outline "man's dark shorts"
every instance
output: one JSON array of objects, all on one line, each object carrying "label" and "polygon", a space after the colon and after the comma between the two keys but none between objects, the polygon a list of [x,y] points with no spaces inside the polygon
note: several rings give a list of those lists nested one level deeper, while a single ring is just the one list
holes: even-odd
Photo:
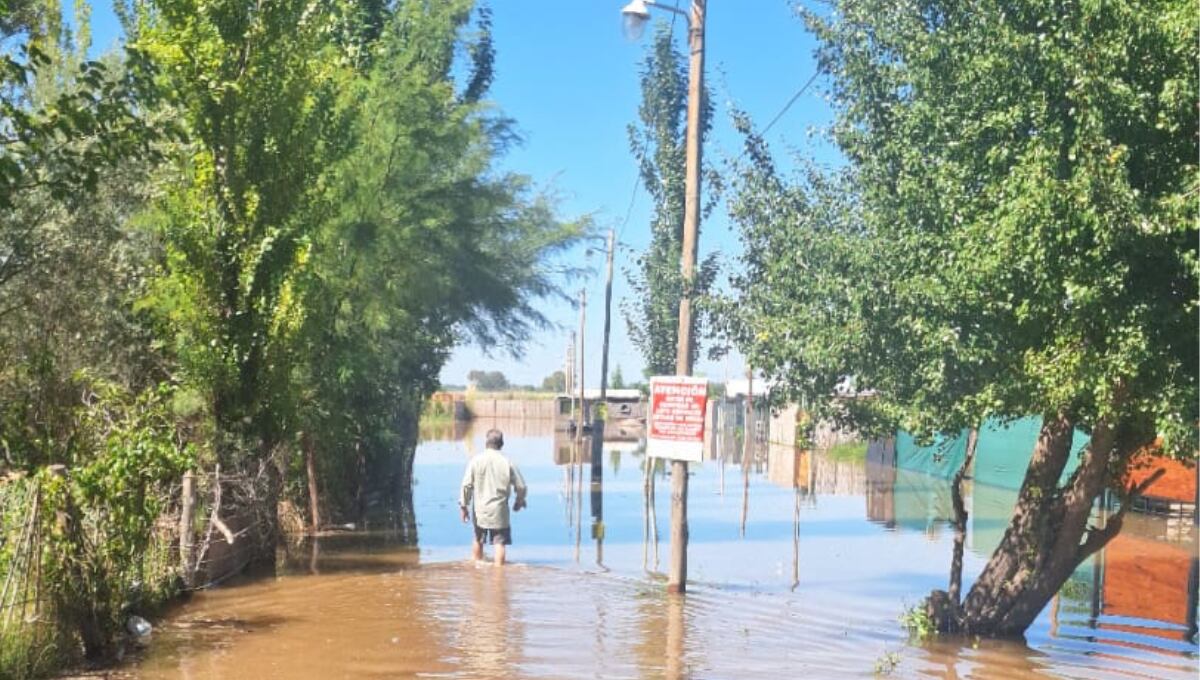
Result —
[{"label": "man's dark shorts", "polygon": [[483,545],[490,544],[512,545],[511,527],[499,529],[482,528],[475,524],[475,533],[476,541]]}]

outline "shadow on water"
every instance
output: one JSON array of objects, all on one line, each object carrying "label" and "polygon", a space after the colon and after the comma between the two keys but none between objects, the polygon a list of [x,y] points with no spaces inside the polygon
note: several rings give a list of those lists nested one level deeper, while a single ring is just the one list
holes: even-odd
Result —
[{"label": "shadow on water", "polygon": [[[685,599],[666,595],[658,561],[669,505],[669,467],[648,458],[638,443],[578,441],[546,423],[488,422],[423,435],[416,459],[412,509],[419,548],[395,531],[337,533],[281,548],[278,575],[198,594],[158,628],[150,650],[122,672],[144,678],[392,677],[424,673],[456,677],[861,677],[880,670],[901,677],[1196,677],[1196,529],[1149,517],[1130,517],[1122,536],[1080,568],[1020,642],[991,640],[911,642],[896,620],[904,608],[946,583],[953,537],[948,481],[890,466],[836,459],[755,438],[749,447],[734,432],[723,431],[692,470],[690,505],[690,589]],[[513,565],[503,569],[468,562],[469,528],[460,524],[454,499],[464,466],[492,425],[506,431],[506,453],[520,466],[529,485],[529,509],[514,515]],[[1005,529],[1014,493],[977,485],[967,489],[970,508],[963,585],[968,588]]]}]

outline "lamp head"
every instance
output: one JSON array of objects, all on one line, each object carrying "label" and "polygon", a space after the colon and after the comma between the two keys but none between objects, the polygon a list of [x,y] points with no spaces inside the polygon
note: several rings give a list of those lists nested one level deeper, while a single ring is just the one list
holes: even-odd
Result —
[{"label": "lamp head", "polygon": [[650,16],[649,10],[646,4],[645,0],[631,0],[621,11],[622,15],[624,32],[627,38],[631,40],[635,40],[640,39],[649,20]]}]

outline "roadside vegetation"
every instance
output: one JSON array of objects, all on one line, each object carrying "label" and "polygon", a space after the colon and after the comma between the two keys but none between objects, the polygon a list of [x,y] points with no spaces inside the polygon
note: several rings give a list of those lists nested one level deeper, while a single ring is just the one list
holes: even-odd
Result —
[{"label": "roadside vegetation", "polygon": [[[1196,350],[1198,302],[1197,209],[1197,6],[1193,3],[894,2],[890,0],[840,0],[831,13],[802,11],[803,19],[820,40],[818,58],[838,115],[830,133],[849,163],[835,170],[807,166],[795,177],[783,176],[749,118],[737,113],[735,122],[745,134],[745,154],[734,167],[730,204],[745,245],[741,268],[733,278],[737,295],[718,307],[724,333],[772,383],[777,398],[811,405],[813,416],[886,436],[900,427],[921,437],[976,428],[988,418],[1042,417],[1041,432],[1005,537],[966,595],[961,595],[961,547],[946,591],[932,593],[919,628],[1003,636],[1020,636],[1079,564],[1114,538],[1137,489],[1125,478],[1130,457],[1148,446],[1160,454],[1196,461],[1200,366]],[[1075,473],[1059,484],[1076,427],[1091,435]],[[1103,526],[1089,524],[1092,508],[1106,488],[1114,490],[1120,505]],[[872,398],[834,399],[845,380]]]},{"label": "roadside vegetation", "polygon": [[[240,542],[253,536],[270,559],[277,501],[302,509],[308,526],[318,530],[327,519],[362,516],[371,497],[404,504],[421,410],[453,345],[468,339],[512,349],[545,323],[534,303],[557,289],[546,261],[572,243],[587,225],[559,220],[552,202],[523,176],[498,170],[495,163],[515,137],[509,121],[486,101],[494,61],[489,14],[467,2],[277,2],[145,0],[119,5],[125,49],[91,60],[88,4],[77,2],[70,22],[58,3],[18,0],[0,7],[0,28],[7,43],[0,96],[5,124],[0,149],[0,479],[0,676],[42,674],[67,661],[110,659],[122,646],[127,619],[189,586],[217,524]],[[232,531],[219,520],[235,509],[256,508],[254,533]],[[201,497],[182,497],[188,472],[197,473]],[[180,527],[181,506],[194,501],[193,522]]]},{"label": "roadside vegetation", "polygon": [[835,444],[828,449],[825,453],[828,458],[835,460],[860,462],[865,461],[868,444],[865,442],[843,442]]}]

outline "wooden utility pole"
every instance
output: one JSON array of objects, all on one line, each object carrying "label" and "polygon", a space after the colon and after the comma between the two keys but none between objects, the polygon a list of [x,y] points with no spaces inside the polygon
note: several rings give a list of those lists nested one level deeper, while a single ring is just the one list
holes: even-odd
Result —
[{"label": "wooden utility pole", "polygon": [[582,442],[583,427],[587,412],[586,403],[584,395],[584,364],[586,308],[586,289],[580,289],[580,327],[578,333],[578,363],[579,379],[577,387],[580,406],[579,416],[576,422],[576,451],[581,451],[580,446]]},{"label": "wooden utility pole", "polygon": [[[690,376],[692,371],[691,359],[694,328],[691,305],[698,246],[698,231],[700,218],[701,116],[703,88],[705,0],[692,0],[689,22],[689,73],[687,109],[685,199],[681,268],[684,290],[680,300],[676,373],[682,376]],[[687,512],[688,478],[688,462],[672,461],[671,521],[671,540],[668,570],[668,593],[682,593],[686,592],[688,531]]]},{"label": "wooden utility pole", "polygon": [[753,394],[753,368],[747,364],[747,385],[743,453],[743,467],[749,471],[754,455],[754,437],[756,433],[756,422],[754,417]]},{"label": "wooden utility pole", "polygon": [[597,547],[597,563],[602,565],[603,517],[603,444],[607,413],[607,389],[609,344],[611,325],[612,282],[615,245],[615,233],[611,228],[608,232],[603,339],[601,361],[599,403],[604,405],[604,417],[600,417],[601,410],[597,408],[592,427],[591,454],[591,492],[590,497],[593,522],[592,531]]},{"label": "wooden utility pole", "polygon": [[[608,234],[607,252],[604,320],[599,391],[599,403],[607,406],[607,388],[609,344],[611,325],[611,311],[613,268],[615,243],[615,232],[610,229]],[[605,426],[605,419],[600,417],[598,408],[593,418],[592,441],[592,467],[593,483],[598,483],[602,474],[602,444]]]},{"label": "wooden utility pole", "polygon": [[564,363],[564,378],[563,393],[568,396],[571,402],[571,411],[573,416],[574,410],[574,382],[575,360],[575,333],[571,332],[567,346],[566,357]]}]

